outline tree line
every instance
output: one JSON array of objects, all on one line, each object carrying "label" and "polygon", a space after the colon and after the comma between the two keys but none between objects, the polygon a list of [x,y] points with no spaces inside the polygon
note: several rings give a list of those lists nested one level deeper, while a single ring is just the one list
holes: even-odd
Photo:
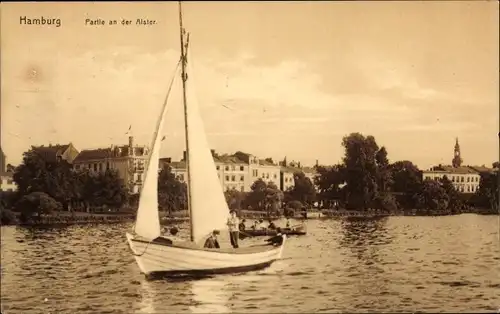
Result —
[{"label": "tree line", "polygon": [[[275,182],[266,182],[260,178],[252,184],[250,192],[231,190],[225,192],[226,199],[230,208],[264,211],[270,214],[278,213],[285,214],[298,210],[315,206],[325,209],[343,209],[363,211],[374,209],[390,212],[401,210],[414,210],[423,214],[441,213],[446,214],[461,212],[472,206],[498,211],[499,197],[498,172],[482,173],[479,188],[475,194],[466,196],[455,189],[449,178],[445,177],[441,180],[423,180],[421,171],[410,161],[404,160],[390,163],[385,146],[379,147],[373,136],[365,136],[359,133],[351,133],[342,139],[344,154],[341,163],[330,166],[318,166],[316,170],[318,174],[313,182],[300,171],[294,172],[294,186],[285,191],[281,191]],[[93,172],[86,170],[76,170],[66,161],[47,161],[32,148],[23,154],[23,162],[15,168],[13,178],[18,188],[17,192],[2,196],[1,208],[10,207],[27,215],[36,215],[61,210],[112,210],[138,207],[138,194],[130,195],[126,184],[120,177],[116,170],[109,169],[103,172]],[[187,209],[187,192],[186,184],[178,180],[170,167],[166,166],[160,172],[158,179],[158,196],[160,210],[168,212]],[[498,161],[493,166],[498,168]]]}]

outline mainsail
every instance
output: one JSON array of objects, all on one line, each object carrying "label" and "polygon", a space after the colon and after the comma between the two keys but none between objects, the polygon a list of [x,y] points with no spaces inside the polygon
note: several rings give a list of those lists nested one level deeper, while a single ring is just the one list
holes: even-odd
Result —
[{"label": "mainsail", "polygon": [[135,227],[134,229],[135,233],[144,238],[149,240],[153,240],[161,235],[161,230],[159,217],[158,196],[158,183],[159,163],[162,135],[161,137],[164,122],[168,99],[179,68],[180,60],[175,70],[174,76],[173,76],[164,102],[157,123],[153,137],[151,149],[146,167],[144,182],[141,191],[140,195]]},{"label": "mainsail", "polygon": [[207,140],[203,122],[200,115],[199,109],[195,95],[194,81],[191,58],[191,53],[187,53],[188,60],[187,64],[188,80],[190,88],[186,87],[186,102],[188,137],[188,144],[187,151],[190,175],[189,187],[191,195],[191,212],[192,236],[193,241],[197,242],[204,238],[214,229],[223,230],[227,228],[226,223],[229,214],[229,210],[220,181],[209,145]]}]

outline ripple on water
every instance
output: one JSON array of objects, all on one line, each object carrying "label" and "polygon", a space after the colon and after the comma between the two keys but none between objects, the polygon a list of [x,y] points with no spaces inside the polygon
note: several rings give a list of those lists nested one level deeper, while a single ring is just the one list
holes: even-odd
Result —
[{"label": "ripple on water", "polygon": [[[308,221],[309,236],[289,238],[285,251],[285,258],[264,271],[184,281],[172,281],[164,280],[148,281],[140,274],[124,238],[124,232],[130,228],[130,224],[39,230],[2,227],[2,259],[1,263],[2,295],[2,311],[28,313],[33,310],[56,313],[110,313],[255,312],[320,313],[361,312],[436,312],[497,311],[500,285],[491,275],[494,270],[499,271],[498,224],[496,217],[468,215],[451,217],[394,217],[376,220],[336,220]],[[184,225],[180,232],[185,234],[187,230]]]}]

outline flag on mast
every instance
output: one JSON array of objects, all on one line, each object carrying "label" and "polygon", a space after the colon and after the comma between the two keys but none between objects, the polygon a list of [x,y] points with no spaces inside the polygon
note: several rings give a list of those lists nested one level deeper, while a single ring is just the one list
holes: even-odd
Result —
[{"label": "flag on mast", "polygon": [[130,125],[127,132],[124,134],[129,134],[131,130],[131,125]]}]

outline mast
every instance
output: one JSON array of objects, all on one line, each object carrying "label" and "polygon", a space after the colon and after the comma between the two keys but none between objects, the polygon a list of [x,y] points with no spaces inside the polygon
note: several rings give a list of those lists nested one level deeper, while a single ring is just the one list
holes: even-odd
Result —
[{"label": "mast", "polygon": [[186,73],[187,55],[187,49],[189,42],[189,34],[186,39],[186,43],[184,43],[184,39],[185,31],[183,27],[182,16],[182,8],[181,1],[179,1],[179,12],[180,34],[181,56],[181,76],[182,80],[183,102],[184,111],[185,131],[186,152],[185,163],[186,161],[187,181],[187,193],[188,209],[190,220],[190,240],[194,242],[193,224],[191,202],[191,198],[192,199],[190,190],[191,180],[191,173],[189,167],[189,158],[190,154],[189,149],[189,139],[188,132],[189,132],[187,115],[186,86],[186,82],[188,78]]}]

